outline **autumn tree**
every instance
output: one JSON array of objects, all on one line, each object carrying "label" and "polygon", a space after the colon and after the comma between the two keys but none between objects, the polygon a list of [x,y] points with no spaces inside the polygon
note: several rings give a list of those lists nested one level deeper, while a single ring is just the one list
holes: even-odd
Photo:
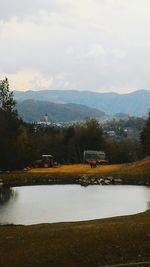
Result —
[{"label": "autumn tree", "polygon": [[85,123],[80,125],[76,126],[75,131],[75,139],[76,149],[80,163],[81,162],[83,161],[83,151],[86,150],[99,150],[103,148],[103,131],[98,121],[94,119],[87,119]]}]

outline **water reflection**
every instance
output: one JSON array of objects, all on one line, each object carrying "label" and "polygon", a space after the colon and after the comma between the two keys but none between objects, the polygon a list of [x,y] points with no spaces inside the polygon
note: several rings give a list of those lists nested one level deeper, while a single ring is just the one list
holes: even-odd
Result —
[{"label": "water reflection", "polygon": [[8,203],[9,201],[13,199],[14,200],[16,200],[18,194],[17,193],[14,189],[7,187],[1,187],[0,190],[0,206],[4,206],[3,205]]},{"label": "water reflection", "polygon": [[97,186],[97,185],[85,187],[78,185],[53,185],[49,186],[32,186],[8,188],[0,188],[0,224],[10,223],[17,224],[31,224],[51,222],[74,221],[81,221],[93,219],[112,217],[116,216],[133,214],[145,211],[150,208],[150,188],[143,186],[110,186]]}]

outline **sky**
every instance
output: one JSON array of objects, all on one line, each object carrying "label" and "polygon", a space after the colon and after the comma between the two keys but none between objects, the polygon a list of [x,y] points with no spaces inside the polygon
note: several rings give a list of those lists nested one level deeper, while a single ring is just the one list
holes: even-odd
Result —
[{"label": "sky", "polygon": [[110,92],[127,93],[135,90],[144,89],[150,89],[150,1],[148,0],[29,0],[0,0],[0,79],[8,77],[11,90],[45,90],[49,89],[70,90],[74,89],[79,90],[86,90],[100,92]]}]

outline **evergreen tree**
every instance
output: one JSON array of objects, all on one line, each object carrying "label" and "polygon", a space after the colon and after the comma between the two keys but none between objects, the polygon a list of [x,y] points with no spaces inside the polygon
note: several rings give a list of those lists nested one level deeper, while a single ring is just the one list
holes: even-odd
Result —
[{"label": "evergreen tree", "polygon": [[9,83],[7,78],[4,78],[6,79],[0,81],[0,170],[7,170],[18,169],[22,168],[28,164],[29,162],[28,158],[31,158],[31,151],[29,142],[28,137],[28,133],[26,129],[26,126],[21,119],[18,118],[18,114],[16,110],[15,111],[15,106],[16,102],[13,98],[13,93],[9,91]]},{"label": "evergreen tree", "polygon": [[149,110],[149,115],[144,127],[142,132],[141,133],[141,141],[143,149],[143,152],[144,156],[149,156],[150,154],[150,112]]},{"label": "evergreen tree", "polygon": [[0,108],[6,112],[12,113],[13,111],[14,113],[14,108],[16,104],[15,100],[13,98],[13,92],[10,92],[9,89],[9,83],[7,78],[4,78],[6,79],[0,81]]}]

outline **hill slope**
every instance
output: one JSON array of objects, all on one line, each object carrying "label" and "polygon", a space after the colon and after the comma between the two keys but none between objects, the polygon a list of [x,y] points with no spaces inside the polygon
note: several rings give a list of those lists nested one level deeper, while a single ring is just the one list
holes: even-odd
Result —
[{"label": "hill slope", "polygon": [[46,113],[48,115],[49,121],[61,122],[74,121],[80,121],[86,118],[87,117],[93,118],[102,119],[106,116],[105,113],[99,110],[92,108],[87,107],[83,105],[71,104],[59,104],[53,103],[46,101],[37,101],[30,99],[32,100],[25,100],[17,103],[17,109],[19,113],[19,114],[25,121],[30,122],[42,120]]}]

